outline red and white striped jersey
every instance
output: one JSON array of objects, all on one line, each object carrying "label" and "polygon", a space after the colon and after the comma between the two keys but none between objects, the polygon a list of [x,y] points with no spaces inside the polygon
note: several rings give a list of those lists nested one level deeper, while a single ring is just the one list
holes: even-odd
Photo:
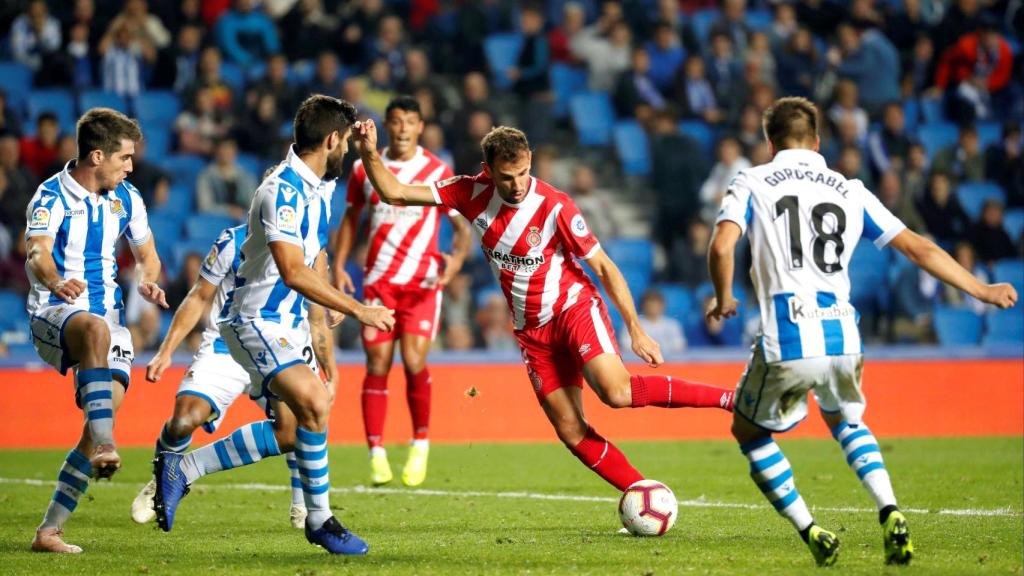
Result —
[{"label": "red and white striped jersey", "polygon": [[[362,160],[354,163],[348,187],[347,200],[350,208],[359,210],[365,206],[369,207],[370,240],[367,257],[364,284],[371,285],[382,282],[394,285],[418,284],[422,287],[433,287],[439,275],[441,262],[438,240],[441,211],[435,206],[393,206],[382,202],[366,175]],[[450,168],[429,151],[417,146],[415,157],[407,161],[389,159],[385,150],[381,155],[383,163],[405,184],[428,184],[450,177],[452,173]]]},{"label": "red and white striped jersey", "polygon": [[496,191],[492,181],[482,173],[475,176],[459,176],[435,183],[432,187],[436,203],[456,210],[465,216],[481,234],[481,246],[502,289],[512,313],[515,329],[537,328],[544,325],[576,303],[598,295],[595,286],[573,257],[585,260],[597,253],[600,246],[574,202],[565,194],[544,181],[532,177],[529,191],[524,199],[516,205],[505,202]]}]

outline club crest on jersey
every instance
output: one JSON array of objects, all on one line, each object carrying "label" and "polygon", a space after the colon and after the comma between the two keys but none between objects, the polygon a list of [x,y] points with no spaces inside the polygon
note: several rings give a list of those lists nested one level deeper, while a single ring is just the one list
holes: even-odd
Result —
[{"label": "club crest on jersey", "polygon": [[589,232],[588,228],[582,215],[580,214],[576,214],[571,221],[570,227],[574,235],[578,237],[583,238],[587,236]]},{"label": "club crest on jersey", "polygon": [[39,206],[33,210],[29,225],[29,229],[44,229],[48,226],[51,213],[49,209]]},{"label": "club crest on jersey", "polygon": [[536,247],[540,245],[542,239],[538,226],[530,226],[529,231],[526,237],[526,243],[532,247]]},{"label": "club crest on jersey", "polygon": [[277,227],[281,232],[296,233],[298,229],[297,226],[297,218],[295,209],[290,206],[286,205],[278,208],[277,215]]},{"label": "club crest on jersey", "polygon": [[119,198],[114,198],[110,200],[110,212],[115,215],[119,218],[123,218],[127,216],[127,214],[123,206],[123,201]]}]

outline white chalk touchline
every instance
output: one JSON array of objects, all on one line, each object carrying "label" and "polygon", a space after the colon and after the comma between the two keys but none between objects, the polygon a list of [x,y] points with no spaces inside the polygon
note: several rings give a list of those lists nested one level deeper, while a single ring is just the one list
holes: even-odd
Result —
[{"label": "white chalk touchline", "polygon": [[[617,497],[521,492],[454,491],[430,489],[372,488],[360,485],[352,487],[332,487],[329,492],[337,494],[386,495],[524,499],[535,500],[618,503]],[[932,514],[969,517],[1020,517],[1022,513],[1008,506],[994,509],[936,509],[904,508],[903,511],[915,514]],[[242,483],[218,484],[197,484],[196,489],[203,490],[287,491],[291,488],[284,484]],[[722,508],[752,510],[770,509],[768,504],[735,503],[710,501],[700,498],[679,501],[680,507],[703,508]],[[52,488],[55,482],[48,480],[0,477],[0,484],[17,484]],[[813,511],[851,513],[876,513],[874,509],[851,507],[812,507]],[[120,488],[140,489],[142,484],[129,483],[93,482],[93,486]]]}]

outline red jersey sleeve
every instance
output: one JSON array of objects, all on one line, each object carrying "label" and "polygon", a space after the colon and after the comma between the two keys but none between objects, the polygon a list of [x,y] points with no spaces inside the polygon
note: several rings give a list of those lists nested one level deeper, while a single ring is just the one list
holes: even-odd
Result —
[{"label": "red jersey sleeve", "polygon": [[474,179],[466,176],[453,176],[438,181],[431,184],[434,199],[437,204],[457,211],[463,213],[472,196],[474,185]]},{"label": "red jersey sleeve", "polygon": [[364,205],[366,201],[366,196],[364,191],[364,187],[366,179],[366,174],[361,159],[353,164],[352,171],[348,183],[346,200],[349,206],[360,210]]},{"label": "red jersey sleeve", "polygon": [[[442,163],[443,169],[439,179],[440,181],[444,181],[452,178],[454,174],[450,167],[446,164]],[[459,214],[458,210],[450,207],[447,211],[448,216],[453,218],[458,216]]]},{"label": "red jersey sleeve", "polygon": [[587,225],[583,216],[573,201],[568,198],[557,218],[557,227],[559,236],[564,245],[578,258],[584,260],[588,259],[594,255],[600,247],[599,242]]}]

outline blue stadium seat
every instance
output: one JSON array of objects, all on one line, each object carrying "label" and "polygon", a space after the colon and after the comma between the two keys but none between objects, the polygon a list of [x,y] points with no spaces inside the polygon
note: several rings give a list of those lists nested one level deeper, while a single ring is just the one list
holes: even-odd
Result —
[{"label": "blue stadium seat", "polygon": [[999,142],[1002,136],[1002,123],[989,121],[990,122],[980,122],[976,124],[976,128],[982,150],[986,150],[990,146]]},{"label": "blue stadium seat", "polygon": [[719,9],[715,8],[706,8],[694,12],[690,18],[690,24],[697,38],[698,42],[702,45],[707,45],[710,29],[715,22],[721,18],[721,13]]},{"label": "blue stadium seat", "polygon": [[[618,265],[634,299],[638,302],[643,293],[647,290],[651,283],[651,270],[642,264],[635,264],[627,263]],[[609,306],[613,306],[612,302],[605,300]]]},{"label": "blue stadium seat", "polygon": [[187,186],[194,189],[198,175],[206,167],[206,161],[197,155],[179,154],[165,156],[164,158],[154,159],[163,169],[169,173],[172,184],[179,184]]},{"label": "blue stadium seat", "polygon": [[438,247],[441,252],[448,253],[450,254],[452,250],[453,232],[451,221],[447,216],[442,214],[439,218],[440,221],[438,231]]},{"label": "blue stadium seat", "polygon": [[27,66],[17,61],[0,61],[0,76],[7,98],[8,104],[20,114],[32,86],[33,76],[32,70]]},{"label": "blue stadium seat", "polygon": [[982,318],[970,310],[940,306],[936,308],[933,321],[935,331],[940,345],[949,346],[976,345],[981,341],[982,327]]},{"label": "blue stadium seat", "polygon": [[[714,287],[711,281],[705,281],[698,286],[694,291],[692,313],[703,317],[703,306],[706,299],[715,295]],[[734,283],[733,288],[733,294],[739,303],[741,310],[745,305],[747,299],[746,290],[742,284]]]},{"label": "blue stadium seat", "polygon": [[170,153],[172,136],[170,130],[166,127],[158,123],[154,124],[140,123],[146,147],[146,158],[149,159],[161,158],[166,156]]},{"label": "blue stadium seat", "polygon": [[516,64],[524,41],[521,34],[509,33],[507,34],[495,34],[487,37],[484,41],[484,50],[494,86],[500,89],[508,89],[513,84],[507,75],[507,70]]},{"label": "blue stadium seat", "polygon": [[614,128],[614,140],[616,152],[625,174],[631,176],[644,176],[649,174],[651,169],[651,158],[648,137],[639,123],[633,120],[619,121]]},{"label": "blue stadium seat", "polygon": [[79,108],[83,113],[91,108],[102,107],[111,108],[126,114],[129,114],[128,104],[125,98],[115,93],[101,90],[90,90],[82,92],[79,96]]},{"label": "blue stadium seat", "polygon": [[580,145],[589,147],[600,146],[608,146],[612,140],[612,133],[615,117],[610,98],[606,92],[585,92],[573,96],[570,101],[570,112]]},{"label": "blue stadium seat", "polygon": [[224,83],[237,92],[243,91],[245,84],[245,73],[239,66],[231,62],[224,62],[221,64],[220,75]]},{"label": "blue stadium seat", "polygon": [[1004,228],[1013,241],[1019,241],[1024,231],[1024,208],[1007,209],[1004,214]]},{"label": "blue stadium seat", "polygon": [[863,308],[863,312],[878,312],[886,306],[888,295],[887,283],[890,258],[890,251],[880,251],[871,241],[862,238],[856,247],[849,264],[849,272],[851,284],[851,303],[859,309]]},{"label": "blue stadium seat", "polygon": [[968,182],[960,185],[957,190],[957,197],[965,212],[971,220],[979,220],[984,203],[991,199],[997,200],[1005,205],[1006,200],[1005,193],[999,185],[991,182]]},{"label": "blue stadium seat", "polygon": [[[149,213],[149,224],[159,249],[166,248],[170,248],[178,241],[182,238],[182,218],[177,214],[169,212],[163,209],[154,210]],[[169,201],[168,205],[174,205],[174,199]]]},{"label": "blue stadium seat", "polygon": [[675,318],[681,322],[689,316],[694,310],[694,297],[690,290],[684,286],[676,284],[655,284],[652,288],[659,291],[665,299],[666,309],[666,315]]},{"label": "blue stadium seat", "polygon": [[986,331],[983,341],[984,345],[999,344],[1024,344],[1024,309],[1018,305],[1013,308],[1004,310],[993,310],[986,315]]},{"label": "blue stadium seat", "polygon": [[993,266],[993,277],[995,282],[1003,282],[1012,284],[1017,290],[1019,294],[1024,293],[1024,261],[1017,259],[1005,259],[996,262]]},{"label": "blue stadium seat", "polygon": [[237,162],[241,168],[250,173],[255,179],[260,180],[264,170],[268,167],[266,162],[254,154],[241,152],[237,156]]},{"label": "blue stadium seat", "polygon": [[23,323],[27,321],[27,312],[25,312],[26,302],[26,296],[12,290],[0,289],[0,308],[3,312],[0,316],[0,331],[13,329],[19,323]]},{"label": "blue stadium seat", "polygon": [[181,109],[180,101],[174,92],[165,90],[155,90],[141,93],[135,99],[134,106],[136,115],[143,125],[160,125],[169,127],[173,124]]},{"label": "blue stadium seat", "polygon": [[212,242],[223,229],[237,225],[237,220],[228,216],[217,214],[192,214],[185,221],[185,236],[191,240],[200,240],[208,243]]},{"label": "blue stadium seat", "polygon": [[31,358],[33,361],[37,360],[35,348],[31,342],[21,342],[8,345],[8,351],[11,357]]},{"label": "blue stadium seat", "polygon": [[[51,112],[57,115],[59,124],[62,130],[67,132],[68,128],[74,126],[76,120],[75,103],[70,91],[65,89],[32,90],[28,95],[27,106],[29,120],[34,124],[39,115],[45,112]],[[70,133],[74,133],[73,128]]]},{"label": "blue stadium seat", "polygon": [[555,96],[555,101],[551,111],[555,118],[565,118],[569,112],[569,102],[574,95],[586,90],[587,84],[586,70],[555,62],[551,67],[549,75],[551,86]]},{"label": "blue stadium seat", "polygon": [[921,116],[922,114],[920,102],[914,98],[907,98],[903,103],[903,109],[905,120],[905,128],[908,133],[915,133],[921,120]]},{"label": "blue stadium seat", "polygon": [[716,136],[712,128],[706,122],[699,120],[684,120],[679,123],[679,129],[681,133],[696,140],[704,151],[708,159],[713,159],[715,155]]},{"label": "blue stadium seat", "polygon": [[620,268],[629,266],[643,268],[649,276],[653,270],[654,247],[650,240],[643,238],[622,238],[609,240],[603,243],[603,247],[609,256]]},{"label": "blue stadium seat", "polygon": [[922,121],[925,123],[937,123],[946,121],[942,97],[932,98],[923,97],[919,99],[921,111]]},{"label": "blue stadium seat", "polygon": [[748,27],[754,31],[766,31],[771,27],[773,20],[773,16],[770,10],[763,9],[747,9],[744,20]]},{"label": "blue stadium seat", "polygon": [[918,131],[917,135],[929,158],[933,158],[937,152],[956,143],[959,135],[959,130],[955,124],[948,122],[933,122],[929,122],[918,127]]}]

